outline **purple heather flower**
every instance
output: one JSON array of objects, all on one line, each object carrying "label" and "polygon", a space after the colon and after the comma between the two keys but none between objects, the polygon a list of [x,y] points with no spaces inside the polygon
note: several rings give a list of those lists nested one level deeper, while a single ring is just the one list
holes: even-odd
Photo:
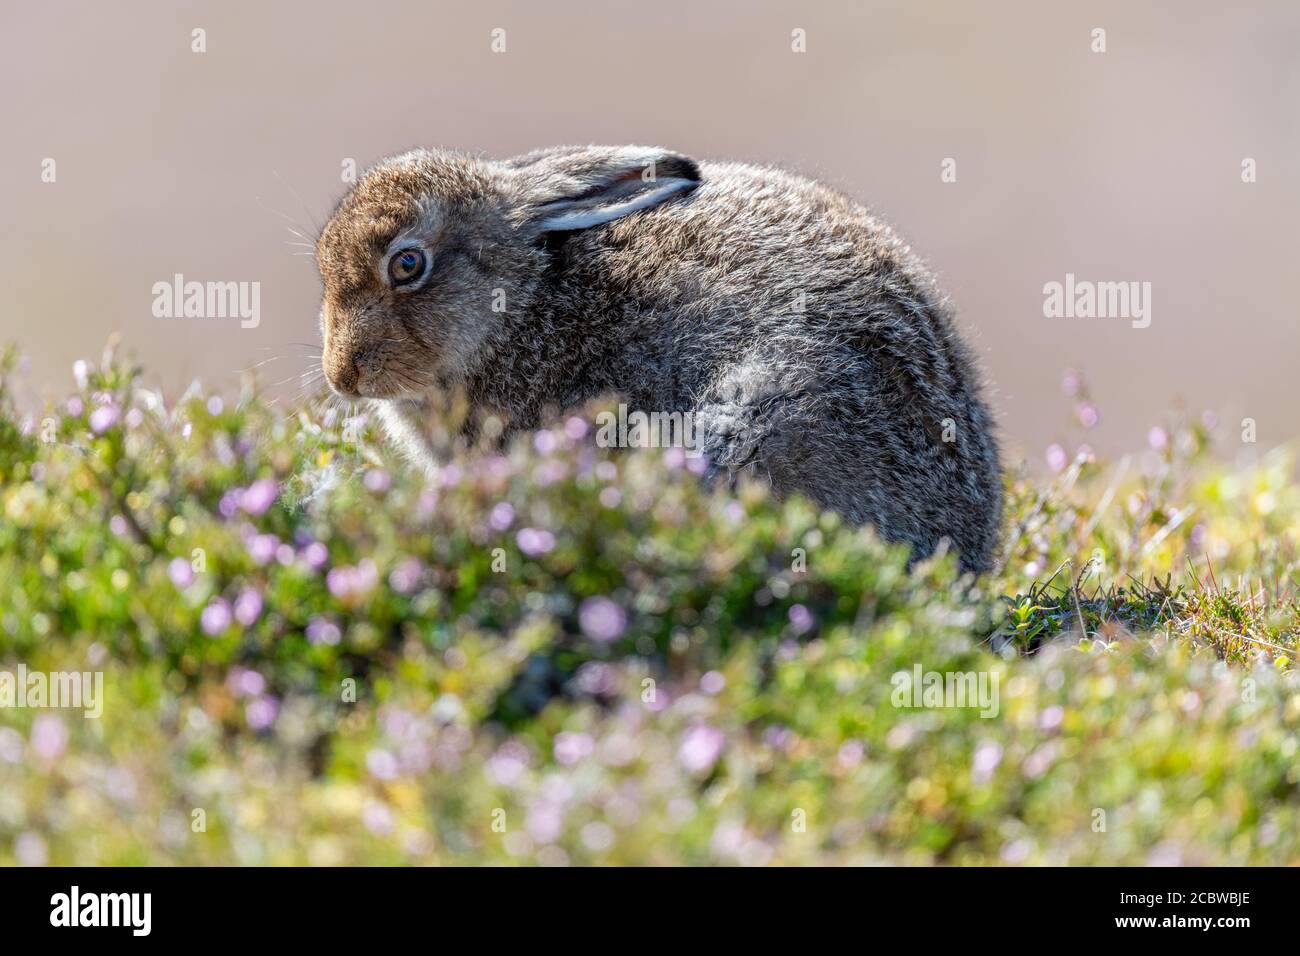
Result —
[{"label": "purple heather flower", "polygon": [[246,546],[249,554],[257,565],[265,565],[269,563],[275,558],[276,552],[281,542],[275,534],[256,534],[249,539]]},{"label": "purple heather flower", "polygon": [[419,495],[416,505],[416,512],[419,517],[424,518],[431,517],[435,512],[438,500],[436,491],[432,489],[426,488]]},{"label": "purple heather flower", "polygon": [[794,735],[788,727],[779,724],[767,726],[762,733],[762,740],[768,746],[777,750],[784,750],[790,742],[794,739]]},{"label": "purple heather flower", "polygon": [[461,468],[454,464],[449,464],[441,470],[440,477],[442,486],[447,488],[454,487],[459,484],[462,476]]},{"label": "purple heather flower", "polygon": [[383,781],[392,780],[398,775],[400,767],[398,760],[390,751],[379,749],[372,749],[367,755],[366,761],[368,772],[377,779]]},{"label": "purple heather flower", "polygon": [[138,408],[133,407],[126,412],[125,421],[128,427],[135,428],[139,427],[144,422],[144,413]]},{"label": "purple heather flower", "polygon": [[1076,370],[1067,370],[1062,377],[1062,390],[1065,395],[1069,397],[1074,397],[1078,395],[1082,387],[1082,377]]},{"label": "purple heather flower", "polygon": [[534,479],[540,486],[545,487],[563,480],[569,471],[563,459],[547,459],[534,471]]},{"label": "purple heather flower", "polygon": [[489,516],[489,526],[496,531],[504,531],[513,523],[515,516],[515,510],[509,502],[501,502],[494,506]]},{"label": "purple heather flower", "polygon": [[282,543],[276,548],[275,555],[275,559],[278,564],[286,567],[292,565],[296,557],[295,551],[292,546],[286,543]]},{"label": "purple heather flower", "polygon": [[227,491],[218,502],[218,511],[223,518],[228,519],[232,518],[238,509],[240,494],[239,489]]},{"label": "purple heather flower", "polygon": [[507,741],[500,746],[487,761],[485,768],[488,774],[497,784],[509,787],[520,781],[528,768],[529,756],[527,749],[516,741]]},{"label": "purple heather flower", "polygon": [[338,625],[324,617],[316,616],[309,621],[305,629],[306,636],[311,644],[332,646],[339,645],[341,638],[341,631]]},{"label": "purple heather flower", "polygon": [[689,772],[697,774],[706,773],[711,770],[721,755],[725,742],[725,736],[719,729],[705,725],[689,727],[683,734],[678,751],[678,759]]},{"label": "purple heather flower", "polygon": [[530,836],[538,843],[545,844],[553,843],[562,835],[564,819],[563,808],[557,803],[549,801],[540,801],[530,805],[525,818],[525,828]]},{"label": "purple heather flower", "polygon": [[219,436],[215,443],[214,451],[220,464],[226,467],[233,466],[236,460],[234,452],[228,440],[225,436]]},{"label": "purple heather flower", "polygon": [[406,594],[416,589],[423,571],[422,563],[417,558],[409,557],[401,562],[390,572],[389,583],[393,590],[399,593]]},{"label": "purple heather flower", "polygon": [[685,465],[686,457],[684,449],[678,446],[671,446],[664,450],[663,460],[666,467],[671,470],[679,470]]},{"label": "purple heather flower", "polygon": [[1168,443],[1168,433],[1162,428],[1158,426],[1153,426],[1148,433],[1148,443],[1151,448],[1155,450],[1160,450],[1166,447]]},{"label": "purple heather flower", "polygon": [[234,617],[241,625],[248,627],[255,623],[262,613],[263,607],[263,597],[256,589],[250,587],[243,590],[236,599],[234,606]]},{"label": "purple heather flower", "polygon": [[178,556],[168,564],[168,574],[175,587],[182,589],[189,587],[194,581],[195,576],[191,562]]},{"label": "purple heather flower", "polygon": [[[619,672],[611,665],[597,661],[588,661],[580,666],[575,676],[576,684],[582,692],[594,696],[611,696],[619,690]],[[659,688],[654,696],[656,701],[665,699],[666,695],[663,688]],[[652,705],[646,705],[652,709]]]},{"label": "purple heather flower", "polygon": [[697,476],[702,476],[708,471],[709,465],[708,457],[701,453],[688,456],[686,462],[686,467],[689,472]]},{"label": "purple heather flower", "polygon": [[373,560],[366,558],[355,566],[338,566],[329,571],[326,578],[327,587],[336,598],[347,601],[354,601],[366,597],[378,583],[378,570]]},{"label": "purple heather flower", "polygon": [[539,454],[546,455],[553,453],[556,449],[558,442],[554,434],[548,430],[538,430],[534,435],[534,447]]},{"label": "purple heather flower", "polygon": [[317,541],[313,541],[305,546],[301,551],[301,555],[304,561],[311,567],[318,570],[328,562],[328,550],[324,544]]},{"label": "purple heather flower", "polygon": [[537,557],[547,553],[553,549],[556,543],[554,535],[549,531],[530,528],[522,528],[516,536],[516,541],[521,551],[529,557]]},{"label": "purple heather flower", "polygon": [[1032,841],[1026,838],[1022,838],[1005,843],[1000,852],[1000,858],[1005,862],[1011,864],[1020,864],[1025,862],[1033,851],[1034,845]]},{"label": "purple heather flower", "polygon": [[374,494],[382,494],[390,489],[392,482],[391,476],[385,469],[374,468],[367,471],[363,479],[365,487]]},{"label": "purple heather flower", "polygon": [[837,753],[837,761],[843,768],[850,769],[860,764],[865,754],[865,748],[861,741],[855,740],[849,740],[842,744]]},{"label": "purple heather flower", "polygon": [[119,411],[115,405],[104,405],[95,409],[89,416],[89,423],[92,430],[95,434],[101,434],[114,426],[119,421]]},{"label": "purple heather flower", "polygon": [[11,764],[18,764],[22,759],[24,742],[21,734],[12,728],[0,727],[0,759]]},{"label": "purple heather flower", "polygon": [[721,692],[726,686],[726,679],[719,671],[710,671],[701,676],[699,683],[700,690],[704,693],[710,695],[715,695]]},{"label": "purple heather flower", "polygon": [[245,706],[245,718],[250,729],[257,731],[269,728],[274,722],[278,712],[278,707],[274,699],[264,696],[258,696],[249,700]]},{"label": "purple heather flower", "polygon": [[813,617],[807,607],[801,604],[793,604],[788,611],[788,618],[796,634],[804,634],[812,628],[814,622]]},{"label": "purple heather flower", "polygon": [[264,694],[266,683],[264,676],[255,670],[239,666],[231,667],[227,676],[226,683],[227,688],[237,697],[255,697]]},{"label": "purple heather flower", "polygon": [[206,405],[207,410],[211,416],[217,416],[221,414],[224,409],[224,400],[219,396],[214,395],[208,398]]},{"label": "purple heather flower", "polygon": [[583,733],[562,732],[556,735],[553,746],[554,756],[559,763],[570,766],[590,755],[594,750],[594,742],[590,735]]},{"label": "purple heather flower", "polygon": [[1099,413],[1096,407],[1090,403],[1085,402],[1079,407],[1078,412],[1079,421],[1084,428],[1094,428],[1099,422],[1100,418]]},{"label": "purple heather flower", "polygon": [[66,402],[66,408],[69,414],[73,416],[80,416],[84,410],[84,404],[80,397],[74,395]]},{"label": "purple heather flower", "polygon": [[218,636],[225,632],[230,627],[232,620],[230,605],[225,599],[218,598],[206,606],[202,612],[200,622],[203,632],[209,636]]},{"label": "purple heather flower", "polygon": [[591,639],[600,642],[607,642],[615,640],[625,631],[628,617],[622,607],[606,597],[593,597],[583,601],[579,608],[579,623],[583,632]]},{"label": "purple heather flower", "polygon": [[1046,455],[1046,459],[1049,469],[1054,473],[1058,473],[1062,471],[1068,463],[1068,458],[1067,454],[1061,445],[1054,443],[1047,448]]},{"label": "purple heather flower", "polygon": [[30,745],[38,757],[47,762],[52,762],[58,759],[66,749],[69,735],[63,720],[59,715],[43,714],[36,717],[32,724],[30,736]]},{"label": "purple heather flower", "polygon": [[976,783],[985,783],[991,779],[994,771],[1001,762],[1003,755],[1003,748],[995,742],[987,742],[981,744],[977,747],[973,758],[972,771],[972,780]]},{"label": "purple heather flower", "polygon": [[268,510],[279,495],[279,487],[277,482],[271,479],[260,479],[255,481],[239,495],[238,503],[241,510],[252,516],[260,516]]},{"label": "purple heather flower", "polygon": [[14,839],[14,855],[20,865],[28,867],[45,867],[48,863],[48,849],[44,840],[39,834],[32,832],[22,832]]},{"label": "purple heather flower", "polygon": [[576,416],[572,416],[565,420],[564,429],[567,436],[574,441],[578,441],[582,439],[586,436],[588,429],[587,423],[582,419]]},{"label": "purple heather flower", "polygon": [[393,815],[386,805],[377,801],[370,801],[364,807],[362,813],[363,824],[374,834],[382,836],[391,833],[394,828]]}]

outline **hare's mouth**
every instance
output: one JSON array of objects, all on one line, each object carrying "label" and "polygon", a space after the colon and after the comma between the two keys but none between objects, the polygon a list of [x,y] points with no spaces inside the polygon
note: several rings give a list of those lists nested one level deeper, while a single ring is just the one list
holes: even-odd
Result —
[{"label": "hare's mouth", "polygon": [[368,376],[363,376],[357,384],[356,390],[359,397],[378,400],[398,400],[424,395],[429,387],[423,376],[416,374],[398,364],[381,372]]},{"label": "hare's mouth", "polygon": [[387,399],[399,397],[406,391],[396,383],[391,381],[386,376],[364,379],[358,383],[356,390],[358,396],[363,398],[380,399]]}]

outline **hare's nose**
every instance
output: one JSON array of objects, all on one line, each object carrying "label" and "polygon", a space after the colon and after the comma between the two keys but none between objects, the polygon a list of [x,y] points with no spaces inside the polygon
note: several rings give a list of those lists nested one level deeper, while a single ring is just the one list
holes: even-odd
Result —
[{"label": "hare's nose", "polygon": [[324,365],[327,380],[333,389],[343,395],[355,396],[362,376],[362,365],[363,353],[353,350],[345,350],[327,355]]}]

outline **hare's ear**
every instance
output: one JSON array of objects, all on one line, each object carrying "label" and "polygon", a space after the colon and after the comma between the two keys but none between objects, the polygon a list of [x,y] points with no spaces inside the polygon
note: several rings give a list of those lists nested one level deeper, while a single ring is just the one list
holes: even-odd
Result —
[{"label": "hare's ear", "polygon": [[701,182],[697,163],[684,156],[660,149],[641,147],[586,147],[582,148],[559,148],[512,161],[526,182],[529,225],[538,232],[548,232],[580,230],[612,221],[637,211],[655,206],[677,194],[692,189]]}]

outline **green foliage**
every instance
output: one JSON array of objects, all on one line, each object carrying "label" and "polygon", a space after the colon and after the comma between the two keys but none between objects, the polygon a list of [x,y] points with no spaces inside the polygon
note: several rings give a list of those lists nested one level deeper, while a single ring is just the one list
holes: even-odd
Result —
[{"label": "green foliage", "polygon": [[[446,466],[430,481],[394,466],[366,425],[325,404],[277,414],[250,391],[232,404],[194,390],[171,402],[141,386],[134,372],[107,355],[63,405],[27,422],[9,400],[10,361],[0,379],[0,670],[104,672],[104,715],[85,719],[78,710],[0,708],[0,863],[113,864],[162,863],[1300,863],[1300,693],[1293,679],[1300,614],[1293,587],[1300,502],[1290,460],[1279,452],[1243,466],[1222,463],[1204,423],[1179,424],[1139,462],[1109,466],[1084,453],[1051,478],[1010,478],[1005,563],[993,576],[961,580],[946,555],[907,570],[907,554],[798,501],[774,504],[758,486],[707,490],[682,453],[595,448],[589,412],[499,450],[445,447]],[[916,672],[977,675],[997,691],[993,706],[935,706],[898,688]]]}]

